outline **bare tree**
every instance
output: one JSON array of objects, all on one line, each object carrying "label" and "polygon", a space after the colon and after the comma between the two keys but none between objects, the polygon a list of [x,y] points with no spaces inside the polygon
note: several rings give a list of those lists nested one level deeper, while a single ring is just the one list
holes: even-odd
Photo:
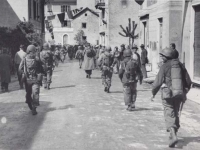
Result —
[{"label": "bare tree", "polygon": [[134,44],[134,40],[138,38],[139,35],[137,33],[135,36],[136,27],[137,29],[137,25],[134,20],[133,22],[132,20],[132,27],[131,24],[131,20],[129,17],[128,21],[129,21],[127,28],[126,26],[126,30],[121,24],[120,26],[125,34],[125,35],[119,32],[120,35],[124,37],[128,37],[129,39],[129,45],[133,45]]}]

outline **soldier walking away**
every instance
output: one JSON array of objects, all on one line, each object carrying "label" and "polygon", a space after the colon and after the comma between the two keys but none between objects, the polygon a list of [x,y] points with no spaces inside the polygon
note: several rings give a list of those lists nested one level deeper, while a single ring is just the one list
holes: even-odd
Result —
[{"label": "soldier walking away", "polygon": [[41,63],[39,59],[37,59],[36,54],[36,49],[34,45],[29,45],[27,48],[27,54],[20,64],[19,69],[19,70],[23,72],[24,75],[23,75],[25,83],[26,93],[26,101],[31,111],[32,109],[32,114],[35,115],[37,114],[36,108],[39,104],[40,82],[41,84],[41,73],[44,73],[42,69]]},{"label": "soldier walking away", "polygon": [[12,61],[10,55],[7,54],[7,49],[5,48],[3,48],[3,52],[4,53],[0,54],[0,74],[1,86],[1,90],[4,92],[8,92],[8,86],[11,80],[11,73]]},{"label": "soldier walking away", "polygon": [[142,45],[140,46],[142,51],[141,54],[141,67],[144,79],[145,78],[147,78],[146,64],[148,63],[148,53],[146,49],[143,47],[145,47],[144,44],[140,44]]},{"label": "soldier walking away", "polygon": [[42,52],[40,52],[40,57],[42,64],[43,70],[45,71],[43,79],[44,87],[44,88],[49,90],[50,89],[50,85],[52,81],[53,65],[53,54],[50,49],[48,43],[44,43]]},{"label": "soldier walking away", "polygon": [[19,66],[21,62],[26,55],[25,51],[24,53],[24,47],[25,49],[24,45],[20,45],[20,49],[15,55],[14,59],[15,67],[17,71],[18,81],[19,81],[20,89],[23,89],[22,74],[19,70]]},{"label": "soldier walking away", "polygon": [[137,56],[135,55],[132,56],[132,53],[130,49],[126,49],[124,52],[123,57],[124,55],[124,60],[121,62],[119,72],[119,77],[123,85],[124,89],[124,97],[125,105],[129,106],[127,108],[128,111],[134,111],[135,109],[135,104],[137,96],[137,87],[138,77],[141,85],[142,83],[143,76],[140,68],[138,63]]},{"label": "soldier walking away", "polygon": [[100,60],[99,61],[99,66],[101,67],[102,73],[101,78],[102,76],[102,82],[104,86],[104,91],[108,93],[110,92],[111,83],[113,71],[113,65],[114,67],[113,61],[113,57],[111,53],[110,54],[111,50],[111,46],[110,48],[109,46],[105,48],[105,52],[102,55]]},{"label": "soldier walking away", "polygon": [[79,60],[79,68],[81,69],[82,68],[82,64],[84,56],[84,53],[82,48],[80,47],[82,46],[78,46],[78,49],[76,53],[75,58]]},{"label": "soldier walking away", "polygon": [[91,78],[92,70],[96,69],[95,68],[94,60],[95,54],[95,53],[91,48],[90,44],[88,43],[85,49],[84,54],[84,69],[86,73],[86,78],[90,78],[89,79]]},{"label": "soldier walking away", "polygon": [[178,59],[174,59],[175,57],[174,50],[170,48],[166,48],[161,51],[160,55],[163,61],[163,65],[161,67],[153,84],[152,91],[152,96],[151,100],[154,100],[153,99],[161,87],[161,96],[164,109],[164,115],[166,126],[167,132],[170,132],[169,141],[169,147],[175,147],[176,143],[178,142],[177,135],[178,129],[180,128],[179,119],[179,110],[181,110],[181,104],[182,104],[187,100],[186,95],[190,89],[191,85],[191,80],[187,71],[183,65]]}]

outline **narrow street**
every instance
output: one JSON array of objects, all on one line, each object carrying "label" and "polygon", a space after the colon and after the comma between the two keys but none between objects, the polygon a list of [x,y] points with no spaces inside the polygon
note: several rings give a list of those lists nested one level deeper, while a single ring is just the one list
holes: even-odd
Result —
[{"label": "narrow street", "polygon": [[[41,86],[40,105],[37,109],[39,115],[32,116],[31,112],[25,102],[25,90],[19,90],[17,81],[10,83],[10,93],[0,93],[0,149],[3,150],[144,150],[159,150],[168,149],[168,134],[165,130],[165,126],[163,114],[163,109],[160,98],[160,94],[157,95],[154,102],[150,102],[151,92],[151,85],[144,84],[140,86],[138,83],[138,96],[136,104],[136,111],[130,112],[127,111],[123,99],[122,86],[117,75],[114,73],[111,90],[111,93],[108,94],[103,91],[103,86],[101,83],[100,72],[97,70],[94,71],[91,79],[87,79],[84,70],[78,68],[78,62],[66,60],[64,64],[60,63],[58,68],[56,68],[53,74],[53,82],[49,91],[45,90]],[[181,117],[181,128],[178,134],[179,142],[176,149],[191,150],[200,150],[200,105],[188,100],[185,105]]]}]

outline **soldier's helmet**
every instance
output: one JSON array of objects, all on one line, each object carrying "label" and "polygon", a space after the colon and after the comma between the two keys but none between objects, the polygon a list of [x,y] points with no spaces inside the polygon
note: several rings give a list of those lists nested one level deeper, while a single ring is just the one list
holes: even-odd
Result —
[{"label": "soldier's helmet", "polygon": [[82,47],[80,46],[78,46],[79,51]]},{"label": "soldier's helmet", "polygon": [[27,48],[26,53],[29,54],[35,52],[36,52],[36,47],[33,45],[29,45]]},{"label": "soldier's helmet", "polygon": [[49,44],[48,43],[44,43],[43,46],[43,47],[44,50],[48,50],[49,48]]},{"label": "soldier's helmet", "polygon": [[163,49],[159,54],[169,59],[172,59],[174,56],[174,51],[170,48],[167,47]]},{"label": "soldier's helmet", "polygon": [[130,49],[126,49],[123,53],[124,58],[125,57],[129,57],[132,56],[132,51]]}]

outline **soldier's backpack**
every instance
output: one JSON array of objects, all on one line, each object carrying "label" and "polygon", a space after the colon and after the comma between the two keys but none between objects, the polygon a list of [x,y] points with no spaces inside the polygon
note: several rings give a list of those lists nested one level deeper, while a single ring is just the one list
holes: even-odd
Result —
[{"label": "soldier's backpack", "polygon": [[81,51],[77,51],[76,59],[77,58],[78,59],[82,59],[83,57],[83,52]]},{"label": "soldier's backpack", "polygon": [[186,100],[186,94],[189,90],[191,85],[191,80],[187,71],[181,63],[177,60],[172,60],[171,62],[170,77],[171,85],[167,85],[169,86],[163,88],[163,98],[166,99],[172,99],[176,100],[177,99],[182,100]]},{"label": "soldier's backpack", "polygon": [[125,74],[129,82],[135,82],[136,80],[137,74],[137,70],[138,64],[136,60],[132,59],[131,59],[126,63],[124,64],[125,66],[124,65],[125,69]]},{"label": "soldier's backpack", "polygon": [[102,65],[105,66],[110,67],[111,63],[111,56],[109,55],[104,54],[103,60],[102,61]]},{"label": "soldier's backpack", "polygon": [[36,77],[36,70],[37,64],[36,66],[36,61],[35,59],[31,59],[25,58],[24,61],[24,74],[22,76],[22,80],[25,81],[29,81],[36,82],[36,78],[33,77]]}]

